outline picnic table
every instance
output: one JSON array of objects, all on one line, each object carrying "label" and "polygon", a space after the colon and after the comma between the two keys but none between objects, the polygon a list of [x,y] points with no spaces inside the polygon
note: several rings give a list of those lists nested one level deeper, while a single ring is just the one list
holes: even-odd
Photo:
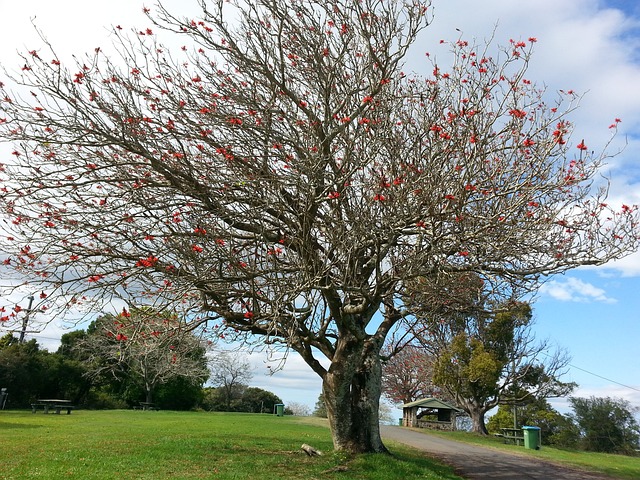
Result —
[{"label": "picnic table", "polygon": [[515,445],[519,445],[524,444],[524,437],[523,430],[518,428],[501,428],[501,432],[502,432],[500,436],[504,438],[504,443],[514,443]]},{"label": "picnic table", "polygon": [[154,403],[148,402],[139,402],[142,409],[143,410],[158,410],[160,409],[156,407]]},{"label": "picnic table", "polygon": [[70,414],[72,409],[75,408],[72,404],[70,400],[60,399],[39,399],[35,401],[37,402],[31,404],[32,409],[32,413],[36,414],[37,408],[42,407],[45,414],[48,414],[51,409],[55,410],[55,414],[60,414],[63,409],[67,410],[67,414]]}]

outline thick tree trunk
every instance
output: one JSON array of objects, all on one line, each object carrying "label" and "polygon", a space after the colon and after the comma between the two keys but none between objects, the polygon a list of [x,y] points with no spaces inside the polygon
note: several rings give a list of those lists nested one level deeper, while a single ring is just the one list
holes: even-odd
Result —
[{"label": "thick tree trunk", "polygon": [[488,435],[488,432],[486,428],[485,421],[485,416],[486,410],[482,409],[473,408],[468,412],[472,420],[472,432],[484,435]]},{"label": "thick tree trunk", "polygon": [[335,449],[348,451],[354,453],[388,453],[381,439],[379,424],[379,406],[382,370],[379,355],[379,347],[376,342],[340,338],[340,345],[329,369],[323,379],[323,393]]}]

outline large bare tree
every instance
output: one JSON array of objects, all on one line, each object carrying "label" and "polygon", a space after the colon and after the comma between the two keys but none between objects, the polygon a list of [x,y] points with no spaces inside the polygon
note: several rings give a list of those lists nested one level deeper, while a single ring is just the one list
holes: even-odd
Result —
[{"label": "large bare tree", "polygon": [[[13,248],[4,262],[43,284],[43,292],[60,305],[94,302],[96,297],[153,295],[160,302],[175,301],[201,312],[184,318],[226,337],[244,335],[297,351],[321,378],[335,447],[355,452],[384,452],[378,425],[381,367],[379,353],[387,337],[405,314],[399,294],[406,280],[416,277],[440,278],[451,272],[474,271],[497,290],[521,293],[537,288],[539,277],[587,264],[600,264],[629,252],[637,246],[637,209],[606,206],[606,191],[593,188],[603,157],[570,140],[571,125],[565,116],[576,104],[572,93],[547,105],[545,93],[525,77],[532,41],[514,42],[492,55],[461,40],[452,44],[454,65],[434,65],[428,76],[412,75],[402,64],[412,44],[431,19],[429,1],[305,0],[203,1],[201,18],[180,18],[160,7],[150,13],[151,27],[128,35],[115,28],[119,58],[99,51],[68,65],[46,47],[24,53],[20,69],[0,92],[0,137],[13,142],[14,155],[6,162],[2,198]],[[156,42],[155,29],[172,31],[185,47],[172,52]]]},{"label": "large bare tree", "polygon": [[442,398],[441,391],[433,382],[434,357],[423,348],[412,345],[406,345],[396,353],[389,349],[382,352],[383,361],[382,392],[387,398],[396,404],[408,403],[428,397],[435,396]]}]

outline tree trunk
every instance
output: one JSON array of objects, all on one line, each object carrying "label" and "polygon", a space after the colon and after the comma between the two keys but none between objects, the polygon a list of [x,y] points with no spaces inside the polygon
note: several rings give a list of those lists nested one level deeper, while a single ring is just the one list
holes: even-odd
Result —
[{"label": "tree trunk", "polygon": [[379,406],[382,370],[379,354],[380,347],[377,342],[370,339],[366,341],[343,337],[338,342],[338,347],[329,369],[323,379],[323,393],[335,449],[348,451],[352,453],[389,453],[381,440],[379,424]]},{"label": "tree trunk", "polygon": [[483,409],[475,408],[471,408],[468,412],[472,420],[472,432],[484,435],[488,435],[485,423],[485,415],[486,411]]}]

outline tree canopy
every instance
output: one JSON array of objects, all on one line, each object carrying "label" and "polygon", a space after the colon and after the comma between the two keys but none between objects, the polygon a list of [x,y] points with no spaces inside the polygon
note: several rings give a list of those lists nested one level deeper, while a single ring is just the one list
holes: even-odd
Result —
[{"label": "tree canopy", "polygon": [[[5,74],[0,85],[0,138],[13,142],[13,154],[3,167],[1,206],[7,217],[8,244],[3,266],[42,291],[49,311],[92,306],[101,299],[130,298],[180,305],[189,328],[201,326],[219,337],[257,339],[297,351],[321,378],[335,448],[359,452],[384,452],[378,425],[381,368],[379,354],[386,338],[411,312],[403,308],[401,292],[413,278],[427,278],[432,285],[446,284],[453,273],[474,272],[492,291],[517,296],[537,289],[540,276],[621,257],[637,247],[637,207],[608,205],[605,190],[594,183],[605,155],[593,153],[584,141],[572,142],[569,115],[579,97],[567,91],[554,100],[525,75],[535,39],[515,41],[496,51],[460,39],[452,43],[453,64],[431,64],[427,75],[412,74],[404,63],[409,49],[432,18],[429,1],[259,0],[253,2],[201,1],[201,18],[183,18],[159,6],[148,14],[151,25],[129,35],[114,27],[115,54],[98,49],[73,63],[64,63],[49,44],[24,52],[18,74]],[[185,47],[174,52],[157,42],[156,28],[175,33]]]},{"label": "tree canopy", "polygon": [[576,423],[580,431],[580,444],[585,450],[612,453],[636,453],[640,445],[640,426],[635,416],[639,412],[637,408],[632,407],[628,401],[618,398],[593,396],[589,398],[571,397],[570,401],[573,411],[571,417]]}]

